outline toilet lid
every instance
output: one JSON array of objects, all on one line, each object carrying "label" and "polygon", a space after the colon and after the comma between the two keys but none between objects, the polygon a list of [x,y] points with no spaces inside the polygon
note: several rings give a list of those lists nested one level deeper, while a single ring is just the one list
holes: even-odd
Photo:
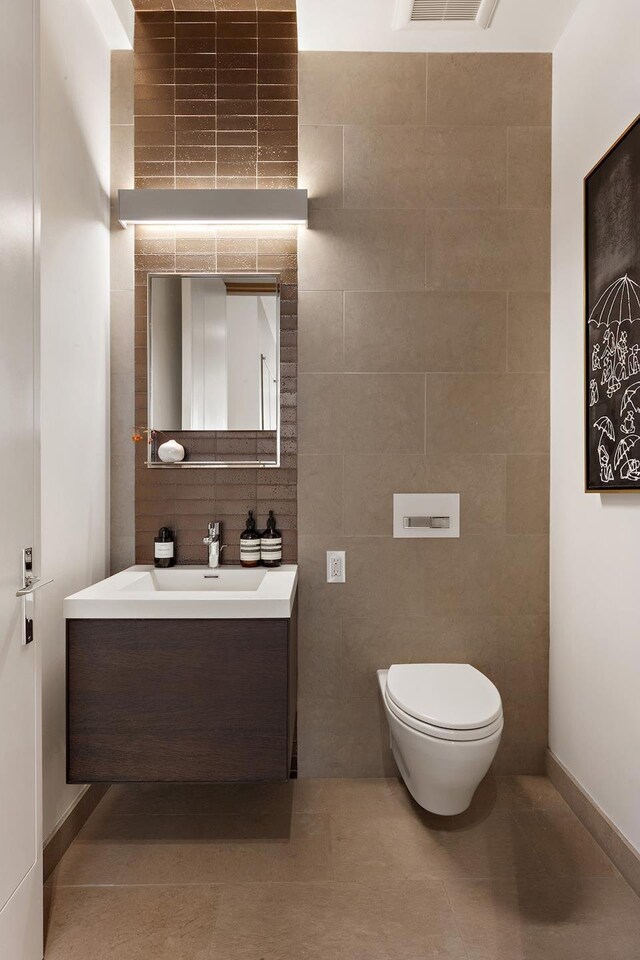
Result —
[{"label": "toilet lid", "polygon": [[386,688],[390,699],[405,713],[426,723],[453,730],[473,729],[490,725],[502,715],[502,705],[498,690],[488,678],[469,664],[435,664],[410,664],[392,665],[388,672]]}]

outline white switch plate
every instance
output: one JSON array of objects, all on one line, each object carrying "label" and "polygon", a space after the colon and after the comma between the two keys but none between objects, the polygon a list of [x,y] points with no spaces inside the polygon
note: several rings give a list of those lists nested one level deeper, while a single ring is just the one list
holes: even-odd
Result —
[{"label": "white switch plate", "polygon": [[[393,503],[393,522],[394,538],[460,538],[460,494],[428,494],[394,494]],[[427,525],[421,526],[405,526],[405,518],[449,518],[449,528],[432,528]]]},{"label": "white switch plate", "polygon": [[327,583],[342,583],[346,582],[346,555],[345,551],[327,551]]}]

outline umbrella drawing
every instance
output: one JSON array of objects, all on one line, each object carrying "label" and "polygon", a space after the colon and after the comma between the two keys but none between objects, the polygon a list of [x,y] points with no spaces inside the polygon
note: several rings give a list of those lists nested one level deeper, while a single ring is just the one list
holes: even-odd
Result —
[{"label": "umbrella drawing", "polygon": [[620,405],[621,431],[627,435],[634,434],[636,429],[636,414],[640,413],[640,397],[636,398],[640,391],[640,380],[629,386],[625,391]]},{"label": "umbrella drawing", "polygon": [[600,439],[598,445],[598,455],[600,467],[600,478],[602,483],[608,483],[613,482],[614,476],[609,453],[604,442],[605,436],[615,443],[615,430],[612,422],[609,417],[602,416],[593,424],[593,428],[600,431]]},{"label": "umbrella drawing", "polygon": [[604,436],[606,436],[610,439],[615,442],[615,430],[612,422],[609,417],[603,416],[594,423],[594,429],[600,430],[601,436],[600,440],[602,441]]},{"label": "umbrella drawing", "polygon": [[621,407],[620,409],[621,415],[624,415],[629,407],[631,408],[633,412],[640,412],[640,407],[638,404],[640,400],[636,401],[636,396],[640,391],[640,381],[637,381],[629,386],[625,391],[621,403]]},{"label": "umbrella drawing", "polygon": [[624,480],[631,480],[636,481],[640,480],[640,460],[636,458],[631,458],[629,454],[640,440],[640,436],[634,434],[623,439],[619,442],[614,459],[614,469],[620,468],[620,477]]},{"label": "umbrella drawing", "polygon": [[640,286],[627,275],[616,280],[606,289],[597,302],[592,311],[588,322],[598,327],[603,326],[609,327],[613,324],[620,324],[626,321],[632,324],[640,318]]},{"label": "umbrella drawing", "polygon": [[600,384],[606,388],[607,397],[612,397],[629,377],[640,372],[640,361],[637,344],[630,347],[628,332],[622,328],[625,323],[631,325],[640,319],[640,286],[627,275],[611,283],[598,300],[590,315],[588,323],[596,328],[604,328],[602,342],[594,345],[591,358],[592,371],[602,370]]}]

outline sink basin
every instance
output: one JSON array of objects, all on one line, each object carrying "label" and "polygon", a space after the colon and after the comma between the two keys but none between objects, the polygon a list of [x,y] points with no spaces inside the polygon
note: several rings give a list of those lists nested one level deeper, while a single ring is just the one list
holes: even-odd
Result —
[{"label": "sink basin", "polygon": [[240,567],[218,568],[214,570],[207,568],[183,568],[158,569],[154,568],[146,571],[132,582],[121,588],[125,592],[149,591],[156,592],[212,591],[225,592],[255,592],[260,588],[268,571],[264,569],[244,569]]},{"label": "sink basin", "polygon": [[249,569],[229,565],[214,569],[188,566],[159,569],[139,564],[66,598],[63,606],[66,619],[289,619],[293,610],[297,584],[297,565],[286,565],[272,569],[261,568]]}]

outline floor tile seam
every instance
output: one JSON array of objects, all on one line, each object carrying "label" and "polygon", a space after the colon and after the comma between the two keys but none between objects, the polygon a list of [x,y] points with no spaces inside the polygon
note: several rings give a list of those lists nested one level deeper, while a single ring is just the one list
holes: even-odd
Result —
[{"label": "floor tile seam", "polygon": [[[108,814],[109,821],[120,818],[142,818],[146,819],[153,818],[177,819],[196,818],[225,819],[256,819],[270,817],[269,813],[256,814],[231,812],[227,813],[190,812],[184,813],[175,813],[149,812],[143,811],[135,813],[119,813],[111,810]],[[291,817],[310,816],[321,815],[325,811],[305,811],[297,812],[293,811]]]},{"label": "floor tile seam", "polygon": [[45,883],[45,889],[50,890],[54,895],[57,890],[82,889],[116,889],[131,888],[154,889],[192,887],[213,887],[222,888],[225,882],[204,881],[184,882],[175,882],[143,883],[121,882],[101,883],[97,882],[93,883],[74,883],[67,881],[53,884]]},{"label": "floor tile seam", "polygon": [[[67,881],[51,884],[45,884],[45,888],[52,894],[59,890],[96,889],[107,890],[116,889],[146,889],[155,890],[198,887],[219,889],[269,887],[309,888],[330,886],[368,890],[377,889],[388,891],[390,887],[398,885],[415,887],[416,882],[434,888],[441,888],[444,894],[446,882],[467,882],[482,883],[491,882],[491,878],[470,878],[463,881],[449,881],[445,878],[411,875],[406,875],[391,877],[381,875],[379,879],[352,879],[328,878],[312,880],[268,880],[180,881],[149,883],[132,882],[74,883]],[[500,882],[510,883],[514,878],[500,878]],[[576,879],[567,878],[558,882],[572,882]],[[596,878],[604,880],[613,880],[617,882],[617,878]],[[550,880],[554,878],[544,878]]]},{"label": "floor tile seam", "polygon": [[461,944],[466,960],[472,960],[467,949],[467,947],[458,918],[454,909],[446,882],[443,880],[441,884],[443,893],[450,910],[454,926]]}]

